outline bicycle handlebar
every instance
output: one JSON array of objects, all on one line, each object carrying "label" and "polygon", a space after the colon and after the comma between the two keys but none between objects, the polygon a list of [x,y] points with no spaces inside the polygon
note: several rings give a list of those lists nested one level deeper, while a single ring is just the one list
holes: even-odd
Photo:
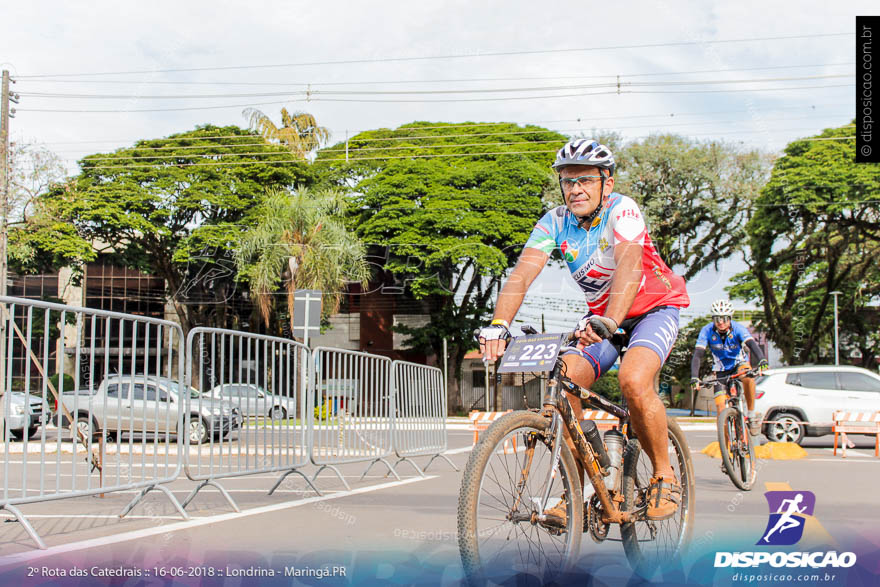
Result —
[{"label": "bicycle handlebar", "polygon": [[739,379],[745,377],[750,377],[758,375],[758,371],[754,368],[721,377],[714,376],[705,378],[700,381],[700,385],[708,386],[717,383],[724,383],[734,379]]}]

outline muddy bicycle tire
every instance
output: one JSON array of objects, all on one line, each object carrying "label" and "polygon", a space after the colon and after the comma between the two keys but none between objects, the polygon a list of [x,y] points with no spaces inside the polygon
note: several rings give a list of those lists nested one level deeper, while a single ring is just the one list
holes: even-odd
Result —
[{"label": "muddy bicycle tire", "polygon": [[[673,517],[660,521],[641,520],[621,525],[621,536],[626,556],[634,570],[645,578],[649,578],[660,568],[672,568],[686,550],[693,531],[695,496],[693,465],[689,448],[684,434],[677,422],[667,415],[670,457],[671,463],[682,485],[682,499],[679,509]],[[645,504],[647,488],[652,472],[652,465],[637,439],[633,438],[627,444],[624,456],[623,478],[621,486],[624,498],[623,509],[629,511]],[[645,537],[654,535],[655,539],[649,540]],[[663,543],[656,539],[658,535],[663,539]]]},{"label": "muddy bicycle tire", "polygon": [[[517,575],[521,572],[545,581],[549,574],[563,575],[579,555],[583,524],[583,499],[575,461],[566,443],[562,441],[559,454],[559,473],[551,479],[551,501],[563,489],[567,515],[563,546],[555,554],[551,551],[544,568],[537,556],[544,550],[532,540],[542,541],[542,536],[553,537],[551,531],[539,523],[524,521],[512,522],[510,516],[513,510],[523,515],[537,512],[537,504],[546,484],[534,490],[530,487],[516,490],[521,477],[511,476],[510,469],[523,468],[528,456],[528,445],[532,443],[532,456],[529,466],[535,482],[546,482],[551,460],[548,456],[544,464],[544,452],[550,456],[552,448],[547,435],[551,420],[534,412],[518,411],[506,415],[494,422],[484,433],[471,454],[463,473],[458,506],[458,538],[461,560],[468,581],[472,584],[485,584],[487,579],[493,580],[498,572]],[[513,563],[499,553],[493,555],[492,548],[499,544],[506,549],[511,542],[509,554],[513,556]],[[535,560],[517,561],[515,548],[522,559],[524,546],[529,549],[526,558]],[[498,470],[503,467],[508,475],[499,480]],[[519,444],[514,448],[512,443],[521,443],[524,449],[520,459]],[[502,486],[509,481],[508,495]],[[534,461],[540,449],[541,462]],[[500,492],[503,498],[499,499],[493,492]],[[542,462],[548,469],[541,469]]]}]

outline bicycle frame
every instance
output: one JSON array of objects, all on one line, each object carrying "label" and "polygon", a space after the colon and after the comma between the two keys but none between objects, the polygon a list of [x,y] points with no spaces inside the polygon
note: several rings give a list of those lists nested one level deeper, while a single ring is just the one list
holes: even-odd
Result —
[{"label": "bicycle frame", "polygon": [[[604,523],[626,524],[635,521],[639,512],[635,511],[629,512],[621,511],[608,490],[603,479],[607,474],[600,464],[574,416],[571,406],[561,389],[563,385],[576,396],[586,400],[591,407],[605,411],[619,418],[622,428],[630,417],[627,410],[587,390],[583,389],[560,375],[561,358],[558,358],[555,366],[548,376],[548,393],[543,403],[545,413],[552,412],[552,419],[550,434],[554,441],[552,459],[553,465],[550,469],[541,511],[546,510],[549,500],[551,478],[555,473],[558,465],[559,451],[563,441],[561,424],[566,426],[578,454],[573,456],[583,464],[585,473],[589,479],[602,506]],[[540,514],[537,519],[546,521],[546,515]]]}]

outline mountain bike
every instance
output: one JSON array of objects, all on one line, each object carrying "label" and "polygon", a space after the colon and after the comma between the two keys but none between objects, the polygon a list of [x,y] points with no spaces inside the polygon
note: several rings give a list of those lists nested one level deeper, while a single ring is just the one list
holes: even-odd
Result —
[{"label": "mountain bike", "polygon": [[[511,339],[500,364],[498,372],[547,373],[547,388],[542,409],[514,411],[493,422],[473,450],[463,475],[458,508],[458,529],[460,556],[470,584],[504,583],[503,577],[531,575],[543,583],[558,581],[571,571],[579,558],[582,533],[588,533],[596,543],[612,540],[621,541],[630,564],[640,574],[649,578],[663,565],[671,563],[684,551],[693,529],[694,501],[694,478],[690,452],[684,434],[674,419],[667,417],[670,461],[682,488],[681,505],[672,517],[656,522],[646,518],[648,488],[654,468],[631,428],[629,410],[568,380],[562,357],[575,337],[573,333],[561,334],[531,334]],[[619,419],[618,429],[606,432],[603,443],[593,422],[583,421],[586,437],[563,391],[585,400],[589,408],[605,411]],[[585,503],[576,462],[580,461],[593,492]],[[567,430],[577,451],[574,455],[563,437],[563,427]],[[611,340],[622,351],[626,344],[625,335]],[[548,508],[566,511],[564,517],[548,513]],[[619,526],[619,539],[610,532],[612,525]]]},{"label": "mountain bike", "polygon": [[755,375],[753,369],[725,376],[707,378],[700,384],[709,386],[719,383],[727,388],[727,406],[718,415],[716,426],[721,457],[727,474],[735,486],[744,491],[749,491],[753,486],[757,477],[756,459],[751,435],[746,421],[744,405],[744,391],[741,379]]}]

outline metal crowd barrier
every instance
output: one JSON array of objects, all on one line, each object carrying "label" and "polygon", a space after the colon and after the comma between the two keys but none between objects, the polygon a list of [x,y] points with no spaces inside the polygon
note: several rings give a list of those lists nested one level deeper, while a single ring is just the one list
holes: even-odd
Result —
[{"label": "metal crowd barrier", "polygon": [[[183,335],[179,325],[162,320],[10,297],[0,297],[0,355],[2,359],[3,423],[12,423],[11,397],[20,393],[26,409],[33,392],[38,393],[42,422],[25,422],[22,443],[10,443],[11,427],[5,425],[2,442],[2,495],[0,505],[14,516],[40,548],[47,548],[44,543],[17,505],[121,491],[141,489],[119,516],[125,516],[150,490],[159,489],[166,495],[185,520],[189,518],[165,484],[175,480],[181,471],[179,426],[182,402],[174,402],[174,387],[183,379]],[[65,376],[53,380],[53,374],[72,372],[72,386]],[[28,438],[40,426],[39,438]],[[46,414],[54,406],[57,410],[51,418]]]},{"label": "metal crowd barrier", "polygon": [[393,361],[396,410],[394,421],[393,447],[398,460],[395,465],[405,461],[410,463],[420,475],[424,477],[424,473],[410,457],[432,456],[424,471],[438,458],[443,458],[457,471],[455,465],[443,454],[448,448],[446,424],[447,408],[447,400],[442,372],[437,368],[404,361]]},{"label": "metal crowd barrier", "polygon": [[308,464],[307,429],[305,422],[309,349],[305,345],[288,339],[213,328],[194,328],[188,335],[188,382],[199,390],[187,395],[184,422],[187,430],[183,463],[187,478],[200,483],[183,502],[184,508],[204,486],[215,486],[235,510],[241,511],[218,479],[273,472],[282,473],[270,492],[270,496],[290,473],[300,474],[317,494],[322,495],[299,469]]},{"label": "metal crowd barrier", "polygon": [[[123,518],[153,489],[162,490],[183,518],[190,519],[184,509],[206,485],[216,487],[236,512],[240,509],[219,480],[264,473],[280,473],[269,495],[292,473],[298,473],[319,496],[314,480],[328,468],[350,489],[338,465],[369,461],[362,480],[375,463],[383,463],[397,479],[401,479],[387,459],[394,454],[425,474],[411,459],[418,456],[442,457],[446,448],[446,399],[440,370],[360,352],[320,347],[312,351],[293,340],[212,328],[195,328],[185,340],[180,325],[164,320],[18,298],[0,297],[0,403],[2,490],[0,509],[9,510],[40,548],[47,548],[18,505],[129,490],[138,493],[119,515]],[[165,485],[179,478],[182,472],[197,485],[181,505]],[[11,442],[15,423],[22,424],[23,442]],[[300,469],[310,463],[319,467],[310,480]],[[12,395],[21,400],[25,408],[13,407]]]},{"label": "metal crowd barrier", "polygon": [[396,478],[400,479],[394,468],[386,459],[393,454],[392,433],[395,410],[391,363],[389,358],[361,352],[321,347],[312,350],[313,361],[310,382],[309,417],[310,461],[319,468],[312,478],[313,482],[325,468],[334,472],[346,488],[350,487],[337,467],[341,464],[371,461],[361,478],[363,478],[376,462],[382,462]]}]

